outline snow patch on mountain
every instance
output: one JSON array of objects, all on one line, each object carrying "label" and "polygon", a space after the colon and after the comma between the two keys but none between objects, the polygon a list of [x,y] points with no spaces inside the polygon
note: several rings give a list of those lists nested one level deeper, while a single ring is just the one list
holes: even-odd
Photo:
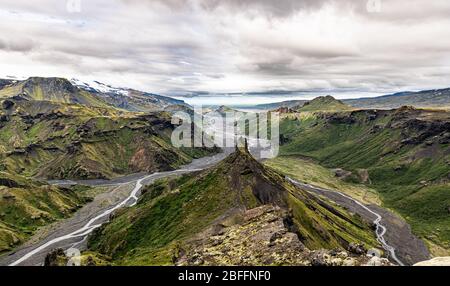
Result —
[{"label": "snow patch on mountain", "polygon": [[91,92],[104,93],[109,93],[121,95],[125,96],[129,96],[129,90],[125,88],[118,88],[96,81],[87,82],[76,79],[71,79],[70,82],[74,85],[80,88]]}]

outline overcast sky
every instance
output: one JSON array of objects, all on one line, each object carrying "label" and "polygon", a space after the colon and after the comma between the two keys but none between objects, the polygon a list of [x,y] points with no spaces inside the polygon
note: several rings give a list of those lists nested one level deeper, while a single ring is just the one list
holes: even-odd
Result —
[{"label": "overcast sky", "polygon": [[334,93],[347,92],[391,93],[395,91],[450,87],[450,0],[380,0],[381,4],[368,5],[368,0],[197,0],[81,0],[81,12],[75,0],[1,0],[0,7],[0,76],[56,76],[89,80],[97,80],[117,86],[125,86],[165,94],[192,91],[223,92],[240,92],[278,90],[330,90]]}]

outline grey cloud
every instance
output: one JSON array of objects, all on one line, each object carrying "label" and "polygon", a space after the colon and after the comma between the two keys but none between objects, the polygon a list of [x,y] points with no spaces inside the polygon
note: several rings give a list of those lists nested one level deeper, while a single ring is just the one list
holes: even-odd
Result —
[{"label": "grey cloud", "polygon": [[34,41],[24,38],[26,39],[20,39],[4,40],[0,39],[0,50],[2,50],[14,52],[29,52],[33,50],[37,45]]},{"label": "grey cloud", "polygon": [[223,74],[207,74],[208,77],[215,79],[221,79],[225,77],[225,75]]},{"label": "grey cloud", "polygon": [[225,1],[215,0],[207,1],[201,1],[203,7],[207,9],[216,9],[220,7],[225,7],[233,9],[235,11],[240,11],[248,9],[253,9],[275,16],[284,16],[289,15],[298,11],[298,10],[313,9],[318,9],[328,2],[327,0],[280,0],[276,1],[268,0],[233,0]]},{"label": "grey cloud", "polygon": [[124,3],[137,5],[142,3],[152,5],[156,3],[166,6],[175,11],[190,10],[196,5],[201,8],[210,11],[223,8],[229,10],[233,13],[251,11],[258,12],[267,16],[286,17],[299,11],[310,12],[316,11],[322,9],[327,6],[332,6],[343,11],[359,14],[372,20],[381,20],[406,22],[413,20],[436,18],[448,18],[450,14],[450,2],[446,0],[435,0],[431,1],[415,0],[380,0],[380,6],[381,10],[379,13],[370,10],[370,0],[266,0],[163,0],[122,0]]},{"label": "grey cloud", "polygon": [[450,51],[450,2],[443,0],[426,1],[416,0],[383,0],[381,13],[369,13],[366,8],[367,0],[240,0],[219,1],[215,0],[82,0],[82,13],[68,13],[62,0],[42,0],[38,5],[32,1],[18,0],[4,0],[0,5],[1,18],[8,19],[0,22],[0,72],[10,74],[12,68],[18,76],[29,71],[45,76],[51,68],[51,74],[83,76],[117,85],[134,87],[156,92],[191,90],[205,90],[211,92],[322,88],[373,90],[403,89],[435,87],[445,84],[450,72],[448,60]]},{"label": "grey cloud", "polygon": [[[250,10],[258,11],[267,15],[276,16],[286,16],[296,12],[299,10],[310,10],[319,9],[330,2],[332,2],[332,0],[264,0],[198,0],[194,1],[188,0],[122,0],[126,3],[136,5],[144,2],[151,5],[156,3],[164,5],[176,11],[185,10],[191,10],[193,6],[197,5],[202,8],[209,11],[223,8],[228,9],[234,12]],[[346,5],[349,3],[357,4],[366,6],[364,0],[340,0],[341,5]]]}]

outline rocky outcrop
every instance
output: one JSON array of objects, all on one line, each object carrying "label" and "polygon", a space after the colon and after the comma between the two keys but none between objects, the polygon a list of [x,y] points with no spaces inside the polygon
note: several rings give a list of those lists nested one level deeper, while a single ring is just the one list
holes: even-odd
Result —
[{"label": "rocky outcrop", "polygon": [[9,116],[5,115],[0,115],[0,123],[5,122],[9,122],[10,118]]},{"label": "rocky outcrop", "polygon": [[295,112],[294,110],[288,107],[281,107],[273,111],[276,112],[277,112],[281,114],[287,114]]},{"label": "rocky outcrop", "polygon": [[[400,124],[392,124],[396,128],[404,130],[402,134],[405,138],[401,143],[407,144],[411,144],[415,145],[420,144],[427,141],[427,139],[437,136],[439,136],[435,138],[442,138],[444,139],[448,138],[448,134],[446,134],[450,128],[450,122],[436,121],[428,121],[416,119],[412,119]],[[426,144],[432,145],[434,141],[430,141],[431,142]]]},{"label": "rocky outcrop", "polygon": [[49,267],[72,266],[83,266],[87,267],[102,266],[110,266],[110,263],[108,262],[108,258],[87,253],[80,254],[79,256],[74,256],[72,260],[66,253],[63,249],[57,249],[48,253],[45,259],[44,266]]},{"label": "rocky outcrop", "polygon": [[344,180],[353,174],[352,172],[348,171],[347,171],[339,168],[332,171],[334,171],[336,177],[341,179]]},{"label": "rocky outcrop", "polygon": [[20,184],[13,180],[6,178],[0,178],[0,186],[5,186],[11,188],[15,188],[20,187]]},{"label": "rocky outcrop", "polygon": [[175,265],[303,265],[309,252],[299,240],[296,234],[288,231],[284,224],[285,213],[279,208],[271,206],[264,206],[244,212],[242,218],[242,223],[228,227],[221,225],[214,225],[188,244],[193,245],[188,249],[179,251],[179,257],[175,259]]},{"label": "rocky outcrop", "polygon": [[376,257],[366,256],[367,252],[363,246],[354,244],[350,251],[338,250],[324,250],[312,251],[306,248],[299,239],[296,233],[291,232],[285,222],[288,218],[288,213],[280,208],[269,205],[265,205],[244,212],[241,217],[237,218],[238,224],[231,225],[217,224],[212,226],[205,231],[196,236],[196,238],[186,243],[187,247],[177,249],[173,260],[175,265],[181,266],[236,265],[240,266],[261,265],[331,266],[387,266],[391,265],[387,259]]},{"label": "rocky outcrop", "polygon": [[11,84],[15,81],[14,80],[2,79],[0,79],[0,89],[2,89],[2,88]]},{"label": "rocky outcrop", "polygon": [[8,110],[12,108],[15,104],[13,101],[9,100],[4,100],[2,103],[2,108],[6,110]]},{"label": "rocky outcrop", "polygon": [[328,120],[329,123],[334,124],[354,124],[356,121],[356,119],[349,115],[345,114],[334,114],[330,116],[326,116]]},{"label": "rocky outcrop", "polygon": [[57,249],[47,254],[47,256],[45,258],[44,266],[49,267],[63,266],[67,266],[69,259],[66,255],[63,249]]}]

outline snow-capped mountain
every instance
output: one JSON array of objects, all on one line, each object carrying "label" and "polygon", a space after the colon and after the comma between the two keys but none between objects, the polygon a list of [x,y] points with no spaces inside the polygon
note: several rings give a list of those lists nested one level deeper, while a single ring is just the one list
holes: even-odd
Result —
[{"label": "snow-capped mountain", "polygon": [[183,101],[168,97],[127,88],[120,88],[116,87],[96,81],[92,81],[88,82],[76,79],[71,79],[70,82],[75,86],[81,89],[101,97],[103,100],[116,107],[132,111],[144,112],[158,110],[163,110],[170,106],[174,105],[189,106]]},{"label": "snow-capped mountain", "polygon": [[176,109],[176,106],[185,107],[189,107],[184,101],[155,94],[140,91],[128,88],[118,88],[96,81],[87,82],[75,79],[68,80],[64,78],[54,78],[32,77],[25,80],[18,80],[0,79],[0,97],[20,97],[29,100],[34,100],[78,104],[102,107],[109,106],[129,111],[138,112],[144,112],[161,111],[170,108],[170,110]]},{"label": "snow-capped mountain", "polygon": [[72,84],[82,89],[90,92],[105,93],[113,93],[128,96],[129,92],[129,89],[123,88],[118,88],[96,81],[92,81],[90,82],[82,81],[74,78],[70,80]]}]

